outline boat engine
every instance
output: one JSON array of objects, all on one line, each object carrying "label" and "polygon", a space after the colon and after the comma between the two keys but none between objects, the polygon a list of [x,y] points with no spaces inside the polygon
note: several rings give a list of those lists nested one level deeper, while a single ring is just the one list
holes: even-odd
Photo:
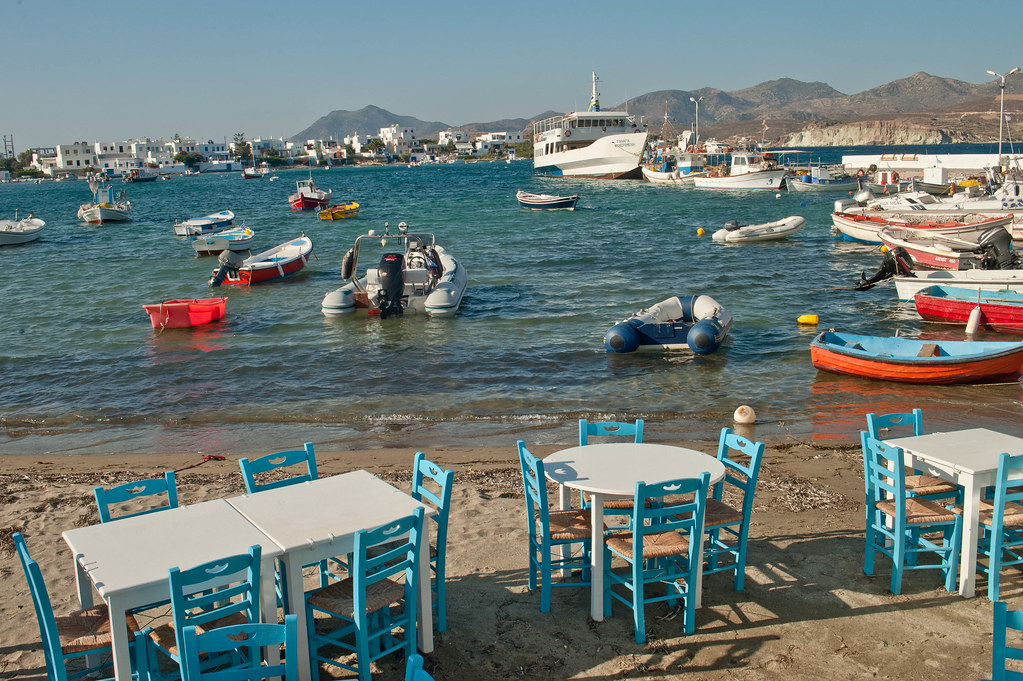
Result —
[{"label": "boat engine", "polygon": [[227,276],[232,272],[236,274],[239,268],[244,264],[245,256],[235,251],[225,250],[218,257],[219,268],[210,281],[210,287],[219,287]]},{"label": "boat engine", "polygon": [[724,225],[724,229],[727,231],[734,231],[739,230],[741,226],[737,220],[728,220]]},{"label": "boat engine", "polygon": [[396,314],[402,314],[403,310],[402,301],[402,295],[404,291],[403,255],[396,253],[386,253],[381,258],[378,269],[380,288],[377,294],[377,302],[380,313],[381,319]]},{"label": "boat engine", "polygon": [[1020,258],[1012,249],[1012,239],[1008,231],[1003,227],[995,227],[984,232],[978,240],[979,247],[976,252],[983,254],[980,263],[980,268],[994,270],[1017,269],[1020,264]]},{"label": "boat engine", "polygon": [[853,288],[858,291],[863,291],[871,289],[877,283],[895,276],[906,276],[912,274],[913,264],[912,259],[903,247],[896,247],[885,253],[879,270],[871,277],[866,279],[865,272],[861,272],[860,280]]}]

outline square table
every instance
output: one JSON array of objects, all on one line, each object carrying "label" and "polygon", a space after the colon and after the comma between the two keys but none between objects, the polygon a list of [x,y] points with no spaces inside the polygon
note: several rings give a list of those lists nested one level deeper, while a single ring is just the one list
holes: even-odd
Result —
[{"label": "square table", "polygon": [[[603,621],[604,546],[603,519],[603,503],[609,497],[624,496],[633,498],[637,481],[656,482],[673,479],[698,478],[704,472],[710,472],[712,485],[722,480],[725,474],[725,467],[717,458],[695,450],[667,445],[623,442],[596,444],[569,448],[553,453],[544,459],[545,477],[559,484],[561,509],[571,508],[571,489],[587,492],[591,495],[591,618],[596,621]],[[701,532],[698,556],[700,567],[694,591],[696,607],[700,607],[702,584],[702,554],[704,538]]]},{"label": "square table", "polygon": [[279,548],[223,499],[219,499],[66,531],[61,534],[74,555],[79,602],[84,609],[93,606],[93,584],[108,606],[111,623],[113,663],[116,681],[132,681],[128,634],[123,624],[126,611],[170,598],[168,571],[174,567],[190,567],[230,555],[246,553],[252,545],[261,545],[261,609],[264,619],[271,615],[277,621],[274,585],[274,559],[282,553]]},{"label": "square table", "polygon": [[[282,559],[286,564],[288,601],[298,618],[298,644],[299,678],[303,681],[318,678],[309,662],[302,566],[354,552],[354,536],[360,529],[371,529],[410,515],[418,508],[424,508],[426,517],[436,513],[436,509],[418,501],[363,469],[343,474],[227,499],[232,506],[283,550]],[[427,653],[433,651],[432,598],[428,523],[424,523],[419,559],[418,637],[420,650]]]},{"label": "square table", "polygon": [[1014,455],[1023,454],[1023,438],[981,428],[955,431],[888,439],[884,443],[901,447],[906,455],[906,464],[959,484],[964,488],[963,526],[959,594],[964,597],[974,597],[977,566],[977,544],[979,537],[979,512],[982,490],[996,483],[999,455],[1005,451]]}]

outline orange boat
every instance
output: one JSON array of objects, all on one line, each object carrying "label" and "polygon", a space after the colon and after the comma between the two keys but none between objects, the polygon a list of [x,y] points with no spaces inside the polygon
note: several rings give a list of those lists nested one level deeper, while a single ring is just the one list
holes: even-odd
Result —
[{"label": "orange boat", "polygon": [[194,327],[220,320],[224,317],[227,298],[222,296],[215,298],[170,300],[155,304],[142,305],[143,309],[149,314],[152,326],[157,329]]},{"label": "orange boat", "polygon": [[330,206],[318,213],[321,220],[334,220],[350,218],[358,216],[360,205],[359,203],[352,201]]},{"label": "orange boat", "polygon": [[811,343],[811,361],[817,369],[836,373],[890,381],[921,384],[952,384],[980,382],[1007,377],[1016,378],[1023,369],[1023,342],[991,342],[926,340],[898,337],[883,337],[856,335],[827,331],[818,335]]}]

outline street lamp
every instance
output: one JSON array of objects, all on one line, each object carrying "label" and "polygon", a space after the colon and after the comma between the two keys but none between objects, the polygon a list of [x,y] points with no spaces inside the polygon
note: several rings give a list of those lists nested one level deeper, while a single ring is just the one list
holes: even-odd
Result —
[{"label": "street lamp", "polygon": [[1020,67],[1017,66],[1003,75],[995,72],[991,70],[987,70],[987,74],[1000,78],[1000,105],[999,128],[999,150],[997,151],[1001,160],[1002,148],[1002,134],[1004,118],[1004,96],[1005,78],[1020,71]]},{"label": "street lamp", "polygon": [[695,135],[694,150],[699,149],[699,102],[705,98],[702,96],[697,99],[690,96],[690,101],[694,102],[696,106],[696,116],[695,123],[696,121]]}]

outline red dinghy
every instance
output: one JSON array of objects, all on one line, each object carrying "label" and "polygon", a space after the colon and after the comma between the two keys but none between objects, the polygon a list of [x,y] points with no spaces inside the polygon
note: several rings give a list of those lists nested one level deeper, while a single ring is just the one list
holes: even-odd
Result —
[{"label": "red dinghy", "polygon": [[157,329],[194,327],[220,320],[224,317],[227,298],[222,296],[215,298],[171,300],[155,304],[142,305],[143,309],[149,314],[152,326]]},{"label": "red dinghy", "polygon": [[979,308],[979,324],[993,330],[1012,333],[1023,333],[1023,293],[1011,291],[984,291],[942,286],[932,286],[924,289],[915,295],[914,300],[918,312],[923,319],[931,321],[954,322],[967,324],[974,309]]},{"label": "red dinghy", "polygon": [[308,179],[298,180],[296,183],[296,193],[289,195],[289,203],[292,209],[296,211],[303,210],[324,209],[329,205],[332,194],[332,190],[324,191],[316,188],[311,177]]},{"label": "red dinghy", "polygon": [[216,287],[222,284],[247,286],[283,278],[291,275],[304,268],[313,250],[312,241],[303,234],[302,236],[268,250],[243,259],[241,255],[233,251],[223,251],[218,260],[220,266],[214,270],[210,282],[210,287]]}]

